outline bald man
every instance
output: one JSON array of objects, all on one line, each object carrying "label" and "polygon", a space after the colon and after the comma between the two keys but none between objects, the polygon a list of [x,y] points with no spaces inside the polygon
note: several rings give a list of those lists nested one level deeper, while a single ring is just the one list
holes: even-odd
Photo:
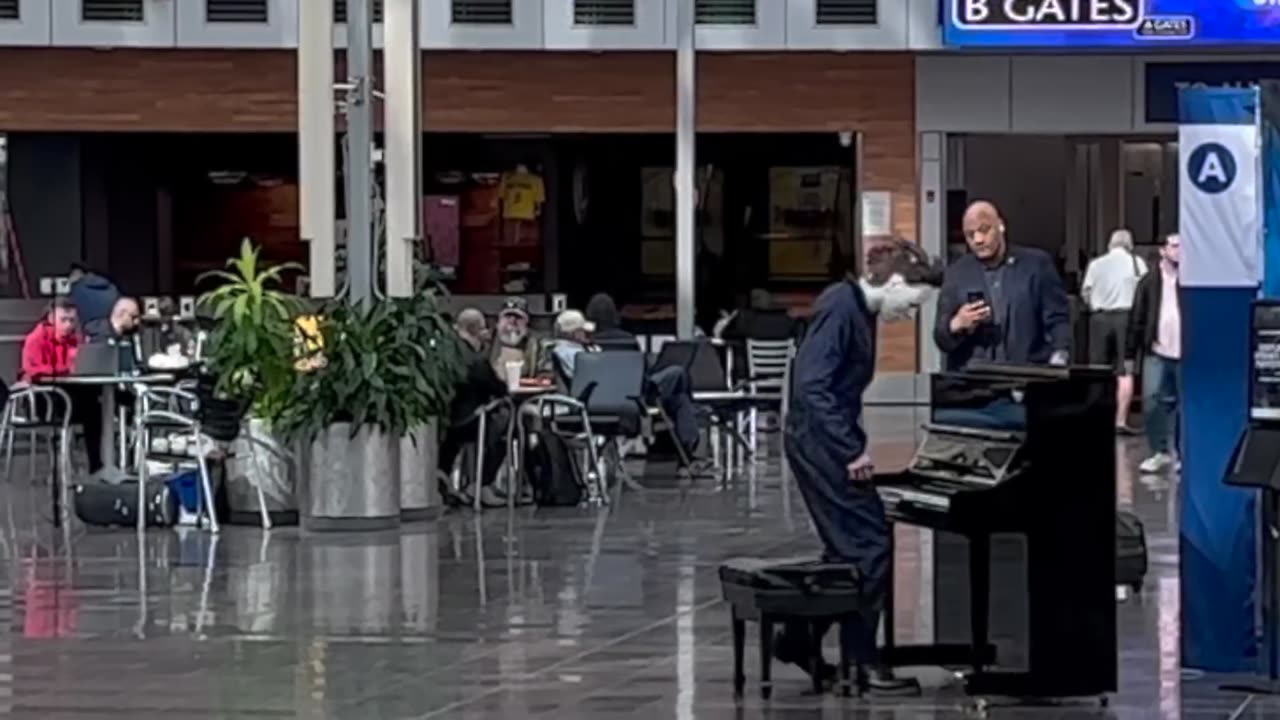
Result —
[{"label": "bald man", "polygon": [[955,261],[947,270],[938,298],[934,338],[944,355],[947,370],[961,370],[973,361],[1066,364],[1069,358],[1071,336],[1066,293],[1050,255],[1039,249],[1009,245],[1006,239],[1006,224],[995,205],[981,200],[968,206],[963,218],[963,233],[970,252]]},{"label": "bald man", "polygon": [[[478,429],[477,411],[491,401],[507,394],[506,384],[499,378],[488,359],[486,348],[490,335],[485,316],[478,309],[466,308],[459,313],[455,321],[455,330],[462,345],[463,366],[466,372],[455,390],[450,409],[449,425],[440,448],[438,469],[447,475],[452,471],[455,461],[465,446],[476,441]],[[492,487],[493,481],[506,456],[505,439],[509,417],[496,412],[487,418],[486,475],[479,490],[483,505],[496,507],[506,504]],[[453,505],[469,505],[472,498],[454,495],[447,483],[442,483],[441,491],[446,501]]]}]

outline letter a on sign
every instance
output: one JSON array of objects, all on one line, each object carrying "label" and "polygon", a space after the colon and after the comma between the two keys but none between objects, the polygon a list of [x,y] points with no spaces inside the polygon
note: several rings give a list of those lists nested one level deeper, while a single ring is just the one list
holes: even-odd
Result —
[{"label": "letter a on sign", "polygon": [[1199,175],[1197,181],[1198,185],[1204,186],[1207,180],[1212,179],[1217,183],[1224,184],[1227,182],[1227,175],[1224,169],[1219,154],[1211,151],[1207,154]]}]

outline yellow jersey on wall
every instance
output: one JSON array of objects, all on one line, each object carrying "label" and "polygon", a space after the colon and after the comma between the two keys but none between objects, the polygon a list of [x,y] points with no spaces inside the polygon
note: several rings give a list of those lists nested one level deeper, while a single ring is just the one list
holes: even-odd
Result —
[{"label": "yellow jersey on wall", "polygon": [[502,174],[501,182],[502,214],[504,219],[533,221],[537,219],[541,205],[545,202],[545,187],[543,179],[539,175],[526,171],[519,170]]}]

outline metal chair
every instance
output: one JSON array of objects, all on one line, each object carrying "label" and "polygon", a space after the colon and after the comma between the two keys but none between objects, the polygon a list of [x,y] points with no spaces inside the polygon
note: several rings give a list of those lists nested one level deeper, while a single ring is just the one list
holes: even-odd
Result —
[{"label": "metal chair", "polygon": [[762,404],[769,408],[780,406],[782,399],[782,390],[788,364],[797,351],[794,339],[776,340],[764,340],[748,338],[746,342],[748,373],[747,386],[750,393],[756,400],[749,412],[749,443],[753,450],[758,449],[759,416]]},{"label": "metal chair", "polygon": [[30,470],[34,477],[37,448],[37,439],[42,432],[53,431],[54,435],[49,439],[51,458],[55,468],[55,478],[51,485],[51,497],[55,524],[64,524],[67,519],[67,484],[71,469],[71,425],[72,403],[68,394],[61,387],[21,385],[3,389],[7,392],[3,414],[0,418],[0,440],[5,446],[5,475],[10,478],[14,440],[18,430],[28,431]]},{"label": "metal chair", "polygon": [[141,511],[144,506],[149,470],[147,461],[151,446],[150,437],[153,430],[160,429],[187,435],[191,446],[196,449],[194,458],[201,481],[197,503],[197,516],[208,520],[211,533],[219,533],[220,527],[214,509],[214,498],[204,444],[200,411],[200,398],[191,391],[177,388],[134,385],[137,401],[135,420],[135,447],[138,476],[138,500],[137,525],[139,532],[145,529],[145,514]]}]

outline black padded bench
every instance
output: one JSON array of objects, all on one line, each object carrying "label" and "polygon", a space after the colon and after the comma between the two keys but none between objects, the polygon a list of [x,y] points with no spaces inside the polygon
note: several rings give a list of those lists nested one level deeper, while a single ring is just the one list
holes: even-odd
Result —
[{"label": "black padded bench", "polygon": [[[815,623],[825,622],[842,626],[844,622],[859,617],[862,612],[861,580],[858,570],[852,565],[819,561],[810,557],[769,559],[755,558],[739,558],[726,561],[719,570],[723,596],[731,607],[734,661],[734,698],[742,697],[745,685],[744,662],[745,627],[747,620],[759,623],[761,698],[770,699],[772,692],[771,669],[773,657],[773,636],[775,623],[802,621],[810,628],[810,672],[815,693],[823,692],[821,665],[821,639],[813,630]],[[838,668],[840,688],[845,697],[853,693],[854,684],[850,676],[850,655],[841,639]]]}]

